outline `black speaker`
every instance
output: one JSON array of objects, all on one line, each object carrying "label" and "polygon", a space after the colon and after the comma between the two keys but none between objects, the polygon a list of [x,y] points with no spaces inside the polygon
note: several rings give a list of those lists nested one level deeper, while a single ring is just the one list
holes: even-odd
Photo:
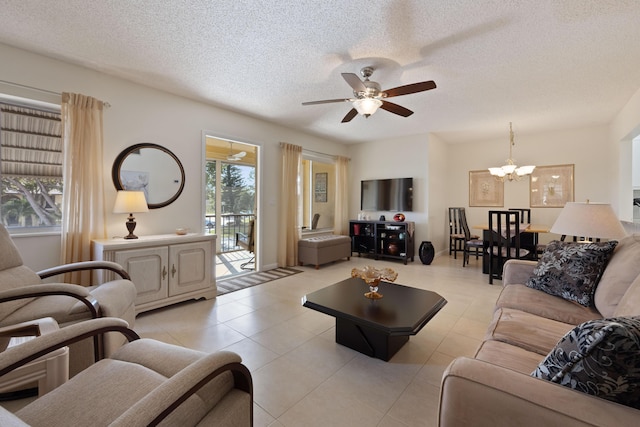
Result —
[{"label": "black speaker", "polygon": [[423,264],[428,265],[433,261],[435,254],[435,249],[430,241],[423,241],[419,248],[419,258]]}]

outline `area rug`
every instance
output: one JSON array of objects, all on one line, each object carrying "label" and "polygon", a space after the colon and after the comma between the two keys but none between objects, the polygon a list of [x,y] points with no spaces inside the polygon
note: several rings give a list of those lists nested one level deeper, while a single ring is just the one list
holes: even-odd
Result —
[{"label": "area rug", "polygon": [[217,296],[221,295],[261,284],[296,274],[302,272],[299,270],[284,267],[286,268],[277,268],[261,272],[256,272],[225,280],[216,283],[217,287]]}]

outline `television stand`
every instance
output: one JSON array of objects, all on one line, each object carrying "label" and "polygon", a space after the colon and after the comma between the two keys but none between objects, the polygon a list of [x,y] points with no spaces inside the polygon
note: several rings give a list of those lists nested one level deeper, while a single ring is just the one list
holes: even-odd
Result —
[{"label": "television stand", "polygon": [[402,260],[406,266],[409,259],[413,262],[415,254],[414,242],[415,222],[410,222],[351,220],[349,223],[349,231],[351,239],[351,247],[352,253],[357,252],[359,256],[365,255],[378,259],[393,259]]}]

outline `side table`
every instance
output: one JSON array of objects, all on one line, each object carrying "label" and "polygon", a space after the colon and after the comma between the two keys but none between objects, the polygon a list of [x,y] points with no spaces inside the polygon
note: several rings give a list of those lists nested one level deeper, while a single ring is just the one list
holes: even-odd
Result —
[{"label": "side table", "polygon": [[[69,377],[69,352],[67,347],[63,347],[18,368],[0,378],[0,393],[15,391],[27,385],[37,383],[39,396],[43,395],[67,381]],[[41,335],[47,334],[59,329],[57,322],[52,318],[48,317],[0,328],[0,352]]]}]

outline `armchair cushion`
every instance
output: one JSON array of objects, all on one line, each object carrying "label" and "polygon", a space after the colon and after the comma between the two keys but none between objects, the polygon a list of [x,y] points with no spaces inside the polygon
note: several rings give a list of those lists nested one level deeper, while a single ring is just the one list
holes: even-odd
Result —
[{"label": "armchair cushion", "polygon": [[579,325],[565,335],[556,346],[537,367],[531,375],[537,378],[545,379],[579,391],[640,409],[640,317],[626,318],[627,317],[593,320]]},{"label": "armchair cushion", "polygon": [[548,245],[532,275],[526,283],[528,287],[589,307],[593,305],[593,297],[596,287],[618,241],[582,243],[551,241]]}]

